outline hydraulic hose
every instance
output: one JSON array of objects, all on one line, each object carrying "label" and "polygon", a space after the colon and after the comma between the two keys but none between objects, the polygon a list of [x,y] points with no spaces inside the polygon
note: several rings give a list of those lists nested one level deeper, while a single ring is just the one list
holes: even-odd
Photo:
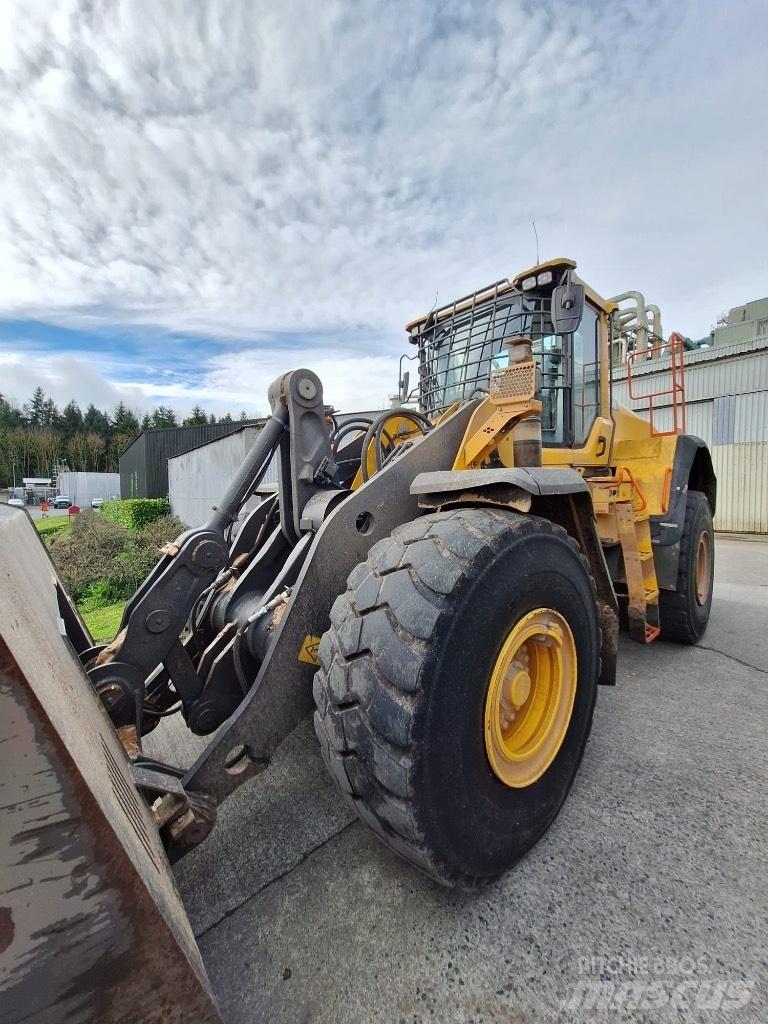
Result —
[{"label": "hydraulic hose", "polygon": [[[409,420],[417,426],[422,434],[426,434],[433,426],[427,417],[420,413],[412,410],[394,409],[383,413],[372,422],[364,438],[362,447],[360,464],[362,477],[364,482],[369,479],[367,464],[367,457],[368,449],[372,441],[376,442],[374,446],[376,469],[380,469],[382,465],[381,450],[381,441],[385,425],[390,418],[397,417]],[[387,437],[391,440],[391,437],[387,433]]]}]

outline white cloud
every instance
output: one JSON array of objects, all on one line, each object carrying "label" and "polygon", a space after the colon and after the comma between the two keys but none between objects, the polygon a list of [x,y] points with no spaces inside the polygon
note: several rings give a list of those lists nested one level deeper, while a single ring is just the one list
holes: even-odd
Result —
[{"label": "white cloud", "polygon": [[143,408],[147,406],[140,389],[115,385],[87,361],[69,356],[53,357],[38,355],[0,352],[0,391],[8,399],[19,405],[30,398],[35,388],[39,386],[62,408],[73,396],[84,409],[90,402],[102,409],[109,410],[122,400],[132,406]]},{"label": "white cloud", "polygon": [[273,381],[287,371],[304,367],[312,369],[321,378],[325,402],[344,412],[388,408],[390,395],[397,390],[398,357],[395,353],[371,356],[333,348],[322,350],[312,349],[292,350],[289,358],[280,350],[248,350],[219,357],[210,362],[203,387],[206,399],[230,403],[232,408],[256,406],[259,413],[268,413],[267,389]]},{"label": "white cloud", "polygon": [[[96,318],[253,339],[261,332],[344,330],[333,359],[307,345],[308,363],[357,369],[353,328],[391,340],[371,375],[360,365],[352,394],[396,362],[402,322],[432,305],[534,262],[531,220],[536,217],[544,255],[574,255],[591,284],[607,294],[638,286],[663,305],[667,326],[703,334],[720,309],[764,292],[765,144],[755,104],[766,88],[763,3],[571,2],[384,2],[213,0],[205,4],[127,0],[101,4],[20,0],[0,7],[0,98],[4,123],[0,151],[0,315],[90,323]],[[281,344],[270,341],[204,367],[210,394],[243,390],[241,373],[258,358],[280,371]]]},{"label": "white cloud", "polygon": [[323,384],[325,401],[344,412],[387,408],[390,396],[397,390],[399,354],[358,355],[343,348],[292,348],[289,354],[280,348],[236,348],[204,361],[192,382],[172,372],[159,370],[151,379],[110,381],[107,368],[101,369],[92,356],[54,356],[0,352],[0,392],[19,407],[28,400],[38,385],[62,408],[72,397],[84,408],[90,403],[108,412],[121,401],[141,414],[161,404],[186,415],[194,404],[218,415],[228,412],[235,416],[243,409],[251,416],[269,414],[268,387],[278,377],[290,370],[308,366],[318,374]]}]

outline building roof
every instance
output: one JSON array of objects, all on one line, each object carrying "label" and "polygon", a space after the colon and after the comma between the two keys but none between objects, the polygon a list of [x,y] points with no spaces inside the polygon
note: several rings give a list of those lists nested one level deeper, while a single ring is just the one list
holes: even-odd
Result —
[{"label": "building roof", "polygon": [[247,429],[252,429],[262,427],[266,421],[266,417],[261,419],[244,422],[240,422],[231,430],[209,439],[190,446],[170,457],[169,460],[177,458],[196,450],[216,443],[232,437],[243,432]]},{"label": "building roof", "polygon": [[[238,423],[234,429],[205,441],[200,442],[174,454],[169,460],[180,457],[191,452],[214,444],[241,432],[246,428],[261,427],[266,423],[266,418],[257,420]],[[338,426],[361,417],[373,420],[385,412],[397,413],[396,409],[374,410],[346,413],[333,412]]]},{"label": "building roof", "polygon": [[[705,363],[714,362],[746,356],[768,350],[768,336],[731,344],[724,344],[684,352],[684,364],[686,368]],[[633,376],[657,372],[661,370],[668,370],[670,366],[670,356],[666,355],[646,361],[639,358],[635,361],[632,372]],[[614,365],[613,370],[613,379],[623,379],[626,375],[626,365]]]},{"label": "building roof", "polygon": [[[191,437],[202,432],[211,431],[212,435],[208,440],[214,440],[222,436],[236,432],[243,427],[263,424],[264,418],[251,420],[223,423],[205,424],[171,427],[149,428],[140,432],[120,453],[119,458],[123,457],[127,452],[143,438],[160,435],[175,448],[177,444],[184,444],[183,432],[189,432]],[[181,449],[175,454],[181,454],[205,442],[197,441],[187,447]]]}]

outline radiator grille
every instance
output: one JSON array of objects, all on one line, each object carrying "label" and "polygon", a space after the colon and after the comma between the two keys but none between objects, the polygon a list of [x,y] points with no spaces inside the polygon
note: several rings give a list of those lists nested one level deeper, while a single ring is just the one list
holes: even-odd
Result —
[{"label": "radiator grille", "polygon": [[526,362],[493,370],[490,378],[490,398],[495,401],[520,400],[527,400],[533,397],[536,387],[536,365],[532,362]]}]

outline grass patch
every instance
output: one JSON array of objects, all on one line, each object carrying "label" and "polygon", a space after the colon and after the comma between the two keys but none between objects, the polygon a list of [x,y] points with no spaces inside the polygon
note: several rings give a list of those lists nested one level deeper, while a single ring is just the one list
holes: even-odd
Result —
[{"label": "grass patch", "polygon": [[125,603],[123,601],[100,607],[91,607],[87,602],[78,608],[93,638],[95,643],[107,643],[114,639],[119,627]]},{"label": "grass patch", "polygon": [[71,527],[70,517],[55,517],[44,519],[40,518],[35,520],[35,525],[39,533],[44,534],[48,534],[65,530]]}]

